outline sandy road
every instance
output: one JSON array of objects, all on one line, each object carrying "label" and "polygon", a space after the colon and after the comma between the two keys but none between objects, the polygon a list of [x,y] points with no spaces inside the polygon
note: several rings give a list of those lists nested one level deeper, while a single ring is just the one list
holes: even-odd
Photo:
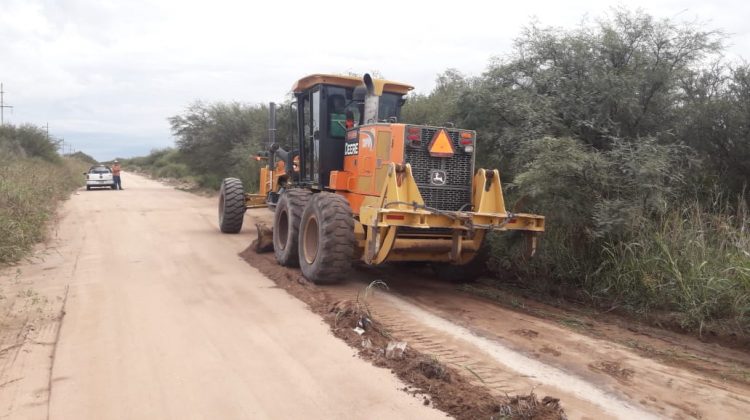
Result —
[{"label": "sandy road", "polygon": [[389,333],[422,354],[444,362],[495,396],[536,393],[559,397],[569,419],[629,418],[745,418],[750,406],[750,354],[633,323],[617,324],[578,312],[554,308],[512,295],[485,296],[461,292],[453,285],[437,282],[423,270],[391,267],[359,269],[343,284],[321,287],[298,281],[299,271],[278,266],[271,254],[244,253],[249,265],[237,255],[253,240],[253,222],[268,221],[271,212],[256,209],[247,213],[246,228],[240,235],[220,235],[216,229],[215,201],[179,191],[129,174],[125,191],[82,191],[65,204],[55,237],[34,263],[0,272],[0,418],[85,418],[355,418],[446,417],[396,388],[403,387],[391,374],[354,356],[354,351],[332,336],[328,328],[302,301],[324,304],[354,300],[371,280],[386,280],[391,290],[374,293],[368,300],[373,315]]},{"label": "sandy road", "polygon": [[[659,418],[682,419],[746,419],[750,408],[750,353],[698,340],[692,337],[642,325],[631,319],[604,319],[572,309],[557,308],[477,284],[460,286],[437,281],[426,268],[397,266],[372,268],[359,267],[344,283],[322,287],[309,286],[293,280],[300,276],[297,270],[277,266],[272,253],[245,252],[248,261],[296,296],[308,302],[339,302],[356,300],[371,281],[381,280],[388,284],[388,290],[377,289],[368,299],[368,306],[374,319],[395,339],[407,342],[411,348],[455,368],[475,385],[487,389],[495,396],[522,395],[534,390],[537,395],[558,397],[569,419],[646,419]],[[248,211],[248,218],[269,224],[271,213],[263,209]],[[482,294],[465,292],[472,289],[486,291]]]},{"label": "sandy road", "polygon": [[[98,419],[379,418],[445,418],[444,414],[422,405],[420,400],[397,389],[404,386],[387,371],[354,357],[355,352],[333,336],[326,325],[303,305],[236,256],[250,241],[250,230],[238,235],[220,235],[216,228],[215,201],[183,192],[131,174],[124,174],[125,191],[81,191],[64,205],[54,250],[36,263],[15,270],[17,283],[39,291],[47,303],[38,312],[48,313],[31,328],[27,319],[17,327],[27,338],[15,344],[7,333],[3,343],[10,349],[2,360],[0,418]],[[23,308],[10,308],[6,314],[19,313]],[[64,306],[64,318],[53,315]]]}]

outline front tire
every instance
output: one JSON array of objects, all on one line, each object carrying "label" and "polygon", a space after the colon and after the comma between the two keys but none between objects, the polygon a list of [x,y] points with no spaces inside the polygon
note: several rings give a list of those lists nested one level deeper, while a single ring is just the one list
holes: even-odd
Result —
[{"label": "front tire", "polygon": [[346,199],[334,193],[322,192],[315,195],[304,210],[300,227],[299,252],[299,263],[304,276],[316,284],[330,284],[337,283],[344,279],[351,271],[356,242],[354,235],[354,222],[351,209]]},{"label": "front tire", "polygon": [[239,233],[243,224],[245,209],[246,211],[244,189],[242,183],[238,178],[225,178],[222,182],[219,194],[219,205],[218,210],[220,231],[224,233]]},{"label": "front tire", "polygon": [[311,191],[303,189],[290,189],[284,191],[279,198],[274,213],[273,238],[274,253],[278,263],[283,266],[292,267],[299,267],[298,246],[300,221],[304,210],[308,203],[312,194]]}]

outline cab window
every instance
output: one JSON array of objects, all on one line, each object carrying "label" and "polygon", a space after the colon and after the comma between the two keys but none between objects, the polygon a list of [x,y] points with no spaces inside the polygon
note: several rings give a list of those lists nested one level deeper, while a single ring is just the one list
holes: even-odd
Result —
[{"label": "cab window", "polygon": [[343,88],[341,93],[337,92],[340,89],[337,89],[333,92],[329,92],[328,103],[329,128],[331,137],[338,138],[344,138],[346,131],[346,97],[343,93]]},{"label": "cab window", "polygon": [[378,117],[381,121],[386,120],[392,117],[400,118],[400,108],[402,99],[400,95],[389,93],[384,93],[381,97],[379,101]]},{"label": "cab window", "polygon": [[328,133],[331,138],[341,139],[345,138],[347,129],[347,118],[356,125],[361,124],[359,104],[352,102],[352,96],[353,90],[335,86],[327,86],[327,93],[326,107],[328,127]]}]

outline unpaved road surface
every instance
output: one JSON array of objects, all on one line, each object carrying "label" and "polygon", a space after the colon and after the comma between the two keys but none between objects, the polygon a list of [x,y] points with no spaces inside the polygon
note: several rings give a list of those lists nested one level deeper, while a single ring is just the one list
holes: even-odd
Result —
[{"label": "unpaved road surface", "polygon": [[[648,327],[570,309],[555,308],[482,285],[458,286],[434,281],[423,267],[358,268],[345,284],[319,288],[303,280],[298,271],[277,266],[272,256],[245,250],[254,237],[254,223],[268,221],[271,213],[264,209],[248,211],[243,232],[238,235],[220,235],[216,226],[215,200],[185,193],[133,175],[126,175],[126,191],[82,191],[65,204],[58,230],[48,249],[38,254],[33,263],[3,271],[0,293],[12,298],[0,299],[0,418],[337,418],[445,418],[444,414],[420,404],[424,401],[399,390],[405,387],[389,372],[355,356],[355,351],[333,336],[318,314],[331,318],[330,308],[341,302],[363,302],[365,288],[377,279],[388,283],[388,290],[372,289],[365,301],[370,312],[391,339],[407,342],[410,349],[432,360],[437,360],[490,394],[500,397],[530,394],[558,398],[569,419],[600,419],[604,418],[745,419],[750,411],[750,356],[747,352]],[[348,327],[333,330],[359,351],[365,351],[365,342]]]},{"label": "unpaved road surface", "polygon": [[[380,280],[388,284],[389,290],[376,289],[366,302],[374,318],[381,323],[391,337],[408,342],[411,347],[452,367],[496,396],[528,394],[532,389],[539,397],[548,396],[559,398],[569,419],[621,418],[626,419],[668,418],[679,419],[747,419],[750,412],[750,356],[747,352],[700,341],[694,338],[640,325],[624,319],[611,319],[570,309],[562,310],[481,285],[459,286],[434,281],[429,270],[402,266],[378,269],[360,267],[345,284],[321,287],[299,282],[299,271],[276,266],[273,254],[244,253],[248,261],[296,296],[315,306],[335,302],[362,300],[362,290],[373,281]],[[265,210],[251,210],[246,217],[269,224],[271,213]]]},{"label": "unpaved road surface", "polygon": [[80,191],[64,204],[58,227],[46,249],[40,251],[31,262],[2,271],[0,296],[0,418],[25,419],[166,419],[313,418],[445,418],[445,414],[423,405],[421,400],[399,390],[405,386],[390,373],[356,357],[355,351],[333,336],[328,327],[300,301],[292,297],[237,256],[248,245],[250,234],[222,235],[217,232],[215,200],[189,194],[131,174],[123,174],[125,191]]}]

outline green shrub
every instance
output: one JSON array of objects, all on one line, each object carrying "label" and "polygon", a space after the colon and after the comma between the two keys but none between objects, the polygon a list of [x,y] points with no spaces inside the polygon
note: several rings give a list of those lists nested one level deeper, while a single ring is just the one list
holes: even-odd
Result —
[{"label": "green shrub", "polygon": [[57,151],[57,146],[56,142],[51,140],[45,131],[40,127],[27,124],[21,126],[5,125],[0,127],[0,156],[4,156],[8,157],[13,156],[19,157],[38,158],[51,162],[59,162],[60,157]]},{"label": "green shrub", "polygon": [[170,163],[165,163],[159,166],[155,170],[154,175],[161,178],[174,178],[178,179],[183,178],[189,176],[189,170],[186,165],[181,163],[169,162]]},{"label": "green shrub", "polygon": [[215,174],[205,174],[197,176],[197,181],[200,187],[205,188],[216,190],[220,189],[221,183],[223,178]]},{"label": "green shrub", "polygon": [[75,159],[61,158],[55,163],[40,159],[18,158],[0,158],[0,265],[17,261],[27,254],[34,244],[44,239],[47,228],[46,223],[54,212],[59,201],[68,197],[71,191],[83,185],[84,181],[81,174],[86,168],[87,164]]},{"label": "green shrub", "polygon": [[682,209],[672,211],[632,232],[632,237],[625,241],[609,242],[604,247],[604,258],[593,294],[642,310],[656,309],[676,312],[676,320],[685,328],[699,330],[709,321],[727,321],[746,333],[750,331],[750,220],[744,198],[732,209],[725,200],[717,200],[711,208],[696,201]]}]

